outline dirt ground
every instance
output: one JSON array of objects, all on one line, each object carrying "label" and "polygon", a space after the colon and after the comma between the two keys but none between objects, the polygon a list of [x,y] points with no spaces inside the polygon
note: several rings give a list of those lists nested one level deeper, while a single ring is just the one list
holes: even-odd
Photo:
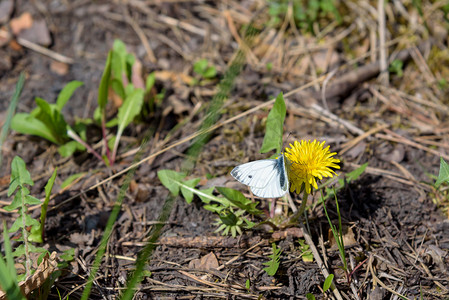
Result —
[{"label": "dirt ground", "polygon": [[[11,132],[3,148],[3,165],[0,172],[0,215],[10,226],[17,216],[1,208],[12,201],[7,196],[11,161],[16,154],[23,158],[35,182],[30,193],[39,199],[44,197],[44,186],[56,166],[58,173],[46,223],[44,248],[59,252],[74,247],[76,257],[51,289],[51,298],[78,299],[83,291],[110,213],[125,177],[119,176],[93,189],[94,185],[132,164],[135,151],[150,128],[154,132],[142,156],[147,157],[197,131],[205,118],[207,106],[216,92],[219,83],[240,48],[245,51],[245,63],[222,109],[219,124],[283,93],[288,107],[283,137],[290,142],[301,139],[326,141],[342,162],[341,176],[368,162],[364,175],[338,192],[341,216],[347,232],[346,252],[352,274],[349,284],[340,268],[342,264],[321,205],[312,206],[307,215],[311,235],[326,268],[335,276],[334,281],[342,299],[399,299],[397,293],[411,299],[449,299],[449,239],[448,200],[444,190],[433,188],[442,155],[449,162],[449,68],[448,9],[443,1],[422,1],[419,7],[408,1],[385,2],[385,27],[383,31],[377,1],[344,1],[335,5],[343,19],[339,23],[328,13],[319,15],[313,23],[313,33],[294,23],[293,4],[275,25],[270,10],[276,1],[249,0],[237,1],[167,0],[91,1],[3,0],[0,4],[11,3],[13,8],[0,13],[0,25],[10,26],[13,19],[29,13],[35,21],[44,21],[50,40],[44,48],[52,51],[49,56],[20,42],[28,38],[20,33],[0,45],[0,121],[4,118],[20,72],[24,71],[27,78],[17,111],[29,112],[35,107],[34,98],[40,97],[54,103],[60,90],[73,79],[84,82],[64,108],[64,115],[70,124],[77,118],[91,117],[96,107],[97,92],[107,55],[115,39],[121,39],[142,64],[142,75],[156,72],[156,91],[165,92],[159,109],[147,119],[129,126],[119,149],[121,156],[115,167],[106,167],[93,156],[80,152],[69,158],[62,158],[54,145],[42,139]],[[199,198],[189,204],[178,196],[147,266],[152,275],[144,278],[135,299],[304,299],[309,292],[319,299],[339,297],[332,293],[321,291],[325,278],[316,261],[306,262],[302,259],[299,240],[304,239],[302,230],[296,226],[273,229],[262,226],[234,238],[214,233],[216,215],[204,209]],[[158,180],[156,171],[164,169],[180,170],[190,143],[181,144],[138,167],[128,190],[92,290],[91,299],[117,299],[150,231],[157,222],[169,192]],[[201,177],[200,187],[219,186],[233,187],[247,194],[248,190],[228,174],[235,165],[267,156],[259,154],[269,107],[264,107],[217,128],[200,153],[191,177]],[[206,58],[217,70],[217,78],[190,86],[185,78],[194,77],[193,65],[200,58]],[[273,277],[264,271],[273,240],[282,250],[279,270]],[[400,72],[381,72],[384,58],[404,62]],[[60,185],[69,176],[81,172],[88,174],[62,192]],[[250,22],[259,30],[251,42],[243,38],[242,29]],[[330,199],[326,205],[335,224],[337,218],[335,202]],[[100,129],[92,128],[90,140],[100,141]],[[282,217],[291,214],[287,205],[283,205]],[[45,44],[37,33],[33,44]],[[262,201],[261,210],[268,211],[268,201]],[[295,204],[299,206],[301,199],[292,193]],[[33,209],[31,215],[38,218],[40,210]],[[108,109],[112,115],[117,108],[109,104]],[[217,265],[204,261],[210,257]],[[309,203],[316,203],[317,195]]]}]

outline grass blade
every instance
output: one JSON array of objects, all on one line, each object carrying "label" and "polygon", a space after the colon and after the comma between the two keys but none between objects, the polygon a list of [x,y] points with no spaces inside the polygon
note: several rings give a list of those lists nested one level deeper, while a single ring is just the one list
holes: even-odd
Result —
[{"label": "grass blade", "polygon": [[10,127],[11,121],[14,115],[17,106],[18,100],[21,94],[25,80],[25,76],[24,72],[22,72],[19,77],[10,105],[9,105],[7,117],[0,134],[0,167],[2,164],[2,151],[4,140],[5,142]]}]

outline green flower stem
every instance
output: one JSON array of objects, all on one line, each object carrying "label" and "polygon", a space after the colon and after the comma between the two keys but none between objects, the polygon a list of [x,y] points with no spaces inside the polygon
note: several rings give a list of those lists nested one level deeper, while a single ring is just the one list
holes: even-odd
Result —
[{"label": "green flower stem", "polygon": [[299,217],[300,217],[304,214],[307,202],[308,196],[309,195],[304,189],[303,193],[303,197],[300,208],[299,209],[296,215]]}]

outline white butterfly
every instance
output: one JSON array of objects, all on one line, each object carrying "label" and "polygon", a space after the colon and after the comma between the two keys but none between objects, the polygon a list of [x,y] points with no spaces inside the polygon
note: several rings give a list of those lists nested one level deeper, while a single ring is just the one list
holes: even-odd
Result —
[{"label": "white butterfly", "polygon": [[263,198],[276,198],[281,197],[287,193],[289,186],[288,176],[286,170],[284,153],[283,153],[276,159],[267,159],[250,162],[235,167],[230,174],[238,181],[249,186],[254,195]]}]

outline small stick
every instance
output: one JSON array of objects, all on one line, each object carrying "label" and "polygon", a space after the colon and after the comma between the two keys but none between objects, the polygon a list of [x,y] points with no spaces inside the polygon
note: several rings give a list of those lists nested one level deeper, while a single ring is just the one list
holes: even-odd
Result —
[{"label": "small stick", "polygon": [[388,49],[385,46],[386,37],[385,32],[385,0],[378,0],[378,20],[379,36],[380,56],[379,54],[380,68],[380,78],[381,82],[384,86],[388,86],[389,80],[389,75],[387,71],[387,53]]},{"label": "small stick", "polygon": [[[312,239],[309,232],[303,222],[300,222],[300,225],[303,231],[306,242],[309,246],[312,253],[321,272],[326,279],[329,275],[328,271],[324,265]],[[338,300],[343,300],[343,299],[338,289],[336,288],[334,283],[333,282],[331,288],[335,296]]]},{"label": "small stick", "polygon": [[148,40],[144,32],[137,22],[135,22],[129,14],[128,9],[124,7],[125,19],[127,22],[133,29],[134,30],[141,41],[144,47],[147,54],[148,58],[152,63],[156,63],[157,61],[155,56],[154,53],[151,48]]},{"label": "small stick", "polygon": [[17,41],[20,45],[24,47],[32,50],[36,52],[49,57],[57,61],[68,64],[72,64],[74,63],[74,59],[68,57],[43,47],[39,45],[29,41],[23,38],[17,37]]}]

